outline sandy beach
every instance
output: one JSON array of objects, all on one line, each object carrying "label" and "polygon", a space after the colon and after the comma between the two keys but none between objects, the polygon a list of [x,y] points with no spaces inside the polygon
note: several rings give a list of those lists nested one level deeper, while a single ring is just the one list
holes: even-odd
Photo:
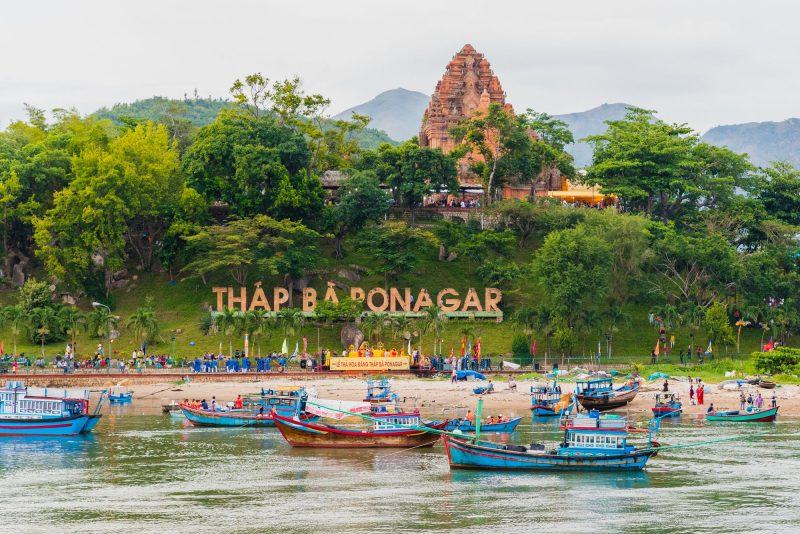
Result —
[{"label": "sandy beach", "polygon": [[[156,411],[164,404],[185,399],[211,399],[212,395],[221,403],[233,400],[237,395],[259,393],[262,387],[286,385],[298,385],[314,389],[319,397],[340,400],[359,400],[363,398],[366,386],[364,378],[332,378],[274,379],[249,382],[233,381],[207,382],[192,382],[177,386],[169,383],[133,384],[128,387],[134,392],[135,406],[140,406],[144,412]],[[406,378],[394,378],[391,386],[408,408],[416,406],[429,417],[438,414],[452,417],[476,407],[478,396],[473,393],[473,388],[486,382],[461,382],[455,385],[445,380]],[[526,415],[530,413],[530,387],[534,381],[517,381],[516,391],[509,390],[507,382],[495,382],[495,393],[483,396],[485,415]],[[689,404],[689,382],[670,379],[669,389],[680,394],[686,414],[704,414],[711,402],[718,409],[738,409],[740,391],[723,390],[716,384],[706,384],[704,406]],[[767,406],[774,391],[781,407],[780,415],[800,416],[800,385],[786,385],[770,390],[749,386],[744,390],[754,395],[760,391]],[[618,411],[632,413],[649,413],[656,393],[661,392],[663,381],[642,382],[639,393],[633,402]],[[574,384],[563,381],[562,387],[565,392],[573,390]]]}]

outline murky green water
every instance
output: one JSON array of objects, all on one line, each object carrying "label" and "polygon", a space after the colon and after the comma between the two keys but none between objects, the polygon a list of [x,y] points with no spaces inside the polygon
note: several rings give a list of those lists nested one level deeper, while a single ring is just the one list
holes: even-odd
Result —
[{"label": "murky green water", "polygon": [[[774,424],[714,425],[690,418],[664,424],[659,438],[662,444],[680,444],[738,435],[769,434],[766,438],[663,452],[641,474],[449,472],[442,447],[407,452],[356,450],[292,450],[274,429],[204,429],[188,427],[161,415],[140,415],[135,406],[112,409],[89,438],[0,438],[0,524],[3,532],[77,531],[88,532],[261,532],[265,531],[390,532],[413,530],[596,532],[616,531],[771,532],[800,531],[800,420],[783,418]],[[557,424],[528,421],[513,437],[514,441],[557,440]]]}]

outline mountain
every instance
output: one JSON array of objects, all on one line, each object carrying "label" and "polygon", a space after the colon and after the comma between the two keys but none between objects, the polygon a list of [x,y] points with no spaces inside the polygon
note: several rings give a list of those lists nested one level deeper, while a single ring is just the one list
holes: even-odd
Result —
[{"label": "mountain", "polygon": [[566,151],[575,157],[575,167],[584,167],[590,165],[592,161],[592,147],[587,143],[578,141],[588,136],[601,134],[605,132],[607,128],[605,121],[624,119],[626,112],[626,108],[631,105],[622,103],[604,104],[586,111],[553,116],[566,123],[571,131],[576,142],[567,146]]},{"label": "mountain", "polygon": [[420,92],[398,88],[381,93],[371,100],[348,109],[336,115],[333,119],[349,119],[353,112],[372,117],[370,127],[384,131],[394,140],[403,141],[417,135],[420,129],[422,117],[430,97]]},{"label": "mountain", "polygon": [[707,143],[726,147],[738,153],[747,153],[750,157],[752,163],[759,166],[764,166],[773,161],[788,160],[796,166],[800,166],[800,118],[791,118],[780,122],[755,122],[739,124],[717,126],[711,129],[702,136],[702,140]]},{"label": "mountain", "polygon": [[[109,119],[120,125],[123,118],[158,121],[170,116],[188,119],[194,126],[201,127],[213,122],[221,110],[234,106],[233,102],[223,99],[201,98],[173,99],[157,96],[146,99],[139,100],[129,103],[117,103],[110,108],[104,107],[93,113],[93,117]],[[355,135],[362,149],[373,149],[384,143],[397,144],[383,131],[370,127]]]}]

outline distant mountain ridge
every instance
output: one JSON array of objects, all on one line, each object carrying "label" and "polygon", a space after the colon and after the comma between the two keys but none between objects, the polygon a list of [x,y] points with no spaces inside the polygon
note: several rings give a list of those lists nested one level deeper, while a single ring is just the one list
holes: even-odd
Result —
[{"label": "distant mountain ridge", "polygon": [[559,115],[554,115],[554,117],[566,123],[573,135],[576,142],[565,147],[566,151],[574,157],[576,166],[583,167],[591,164],[593,151],[591,145],[580,140],[586,137],[604,133],[607,128],[606,121],[620,120],[624,118],[631,104],[620,103],[604,104],[586,111]]},{"label": "distant mountain ridge", "polygon": [[791,118],[778,122],[769,121],[716,126],[708,131],[702,136],[702,140],[710,144],[725,146],[738,153],[747,153],[750,157],[752,163],[759,166],[765,166],[774,161],[787,160],[796,166],[800,166],[800,118]]},{"label": "distant mountain ridge", "polygon": [[[224,99],[202,98],[172,99],[159,96],[152,97],[128,103],[118,103],[109,108],[104,107],[91,114],[95,117],[109,119],[118,124],[122,122],[121,118],[130,118],[140,120],[161,121],[165,116],[172,115],[187,119],[195,126],[200,127],[207,125],[215,120],[220,111],[236,104]],[[355,135],[362,149],[373,149],[384,143],[396,144],[397,143],[384,132],[370,127]]]},{"label": "distant mountain ridge", "polygon": [[373,99],[348,109],[334,116],[333,119],[349,119],[353,112],[371,117],[370,127],[386,132],[391,138],[397,141],[404,141],[418,135],[420,128],[423,114],[428,104],[430,97],[420,92],[398,88],[382,92]]}]

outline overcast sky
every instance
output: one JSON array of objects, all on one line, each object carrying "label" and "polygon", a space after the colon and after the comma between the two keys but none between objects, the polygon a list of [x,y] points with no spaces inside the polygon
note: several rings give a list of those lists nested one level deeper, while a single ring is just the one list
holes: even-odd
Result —
[{"label": "overcast sky", "polygon": [[0,12],[0,127],[23,115],[23,101],[42,108],[73,107],[86,114],[102,106],[158,95],[180,97],[197,89],[201,96],[226,96],[232,79],[258,70],[274,79],[299,74],[308,89],[333,98],[332,114],[362,102],[389,88],[402,87],[430,94],[452,55],[468,42],[487,56],[515,108],[561,113],[586,110],[603,103],[624,102],[658,110],[667,121],[687,122],[702,132],[713,125],[800,117],[800,3],[792,1],[686,0],[583,0],[502,2],[497,0],[242,1],[101,0],[72,1],[4,0]]}]

